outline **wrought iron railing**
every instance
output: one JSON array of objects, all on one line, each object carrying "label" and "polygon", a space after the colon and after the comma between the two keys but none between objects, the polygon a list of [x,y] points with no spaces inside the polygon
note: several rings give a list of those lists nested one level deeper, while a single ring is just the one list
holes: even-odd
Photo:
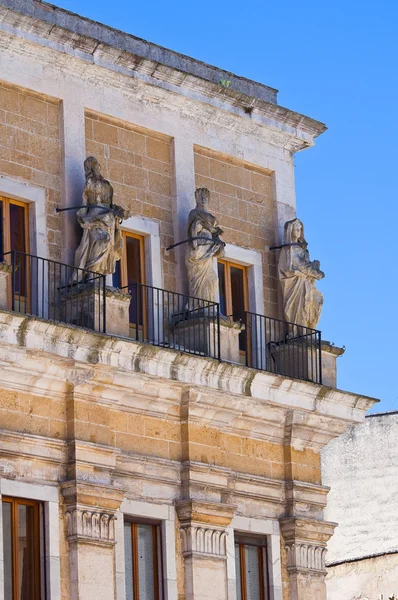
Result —
[{"label": "wrought iron railing", "polygon": [[221,360],[220,345],[220,309],[218,303],[205,300],[139,283],[126,286],[131,295],[130,312],[130,337],[138,341],[142,341],[154,345],[174,349],[186,353],[213,358]]},{"label": "wrought iron railing", "polygon": [[[106,276],[59,262],[16,251],[5,253],[3,260],[11,266],[10,304],[13,311],[106,333]],[[177,350],[181,352],[222,360],[220,326],[220,304],[143,284],[133,284],[126,287],[131,296],[130,309],[130,338],[156,346]],[[245,332],[246,366],[260,370],[322,384],[321,332],[316,330],[250,312],[245,312]]]},{"label": "wrought iron railing", "polygon": [[246,359],[246,365],[253,368],[321,384],[322,380],[321,337],[321,332],[317,330],[250,312],[245,312]]},{"label": "wrought iron railing", "polygon": [[101,332],[106,332],[106,276],[62,263],[13,250],[4,254],[4,261],[11,266],[11,307],[13,311],[24,314],[73,325]]}]

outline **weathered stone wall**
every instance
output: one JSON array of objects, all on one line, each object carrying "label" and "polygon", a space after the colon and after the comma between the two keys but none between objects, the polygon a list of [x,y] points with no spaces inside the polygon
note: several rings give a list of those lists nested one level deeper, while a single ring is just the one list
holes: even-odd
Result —
[{"label": "weathered stone wall", "polygon": [[365,556],[387,551],[398,550],[398,540],[391,526],[396,510],[396,467],[398,456],[396,440],[398,428],[398,413],[387,413],[379,416],[370,416],[358,427],[352,427],[343,435],[329,444],[322,452],[322,477],[325,485],[331,486],[326,512],[330,520],[338,522],[339,526],[329,545],[328,562],[333,562]]},{"label": "weathered stone wall", "polygon": [[211,191],[210,206],[210,211],[216,215],[224,232],[223,240],[239,246],[260,251],[262,256],[265,314],[269,316],[278,317],[278,302],[276,260],[275,253],[269,251],[266,247],[275,244],[274,208],[272,172],[266,170],[195,145],[195,179],[196,187],[206,187]]},{"label": "weathered stone wall", "polygon": [[20,391],[9,389],[0,389],[0,425],[2,429],[20,432],[28,432],[35,435],[64,440],[66,439],[67,424],[66,403],[65,398],[59,399],[55,397],[45,397],[32,394],[26,391]]},{"label": "weathered stone wall", "polygon": [[[268,373],[253,373],[244,367],[221,365],[217,362],[94,333],[67,326],[0,311],[0,356],[3,366],[0,387],[0,433],[2,445],[0,468],[9,478],[60,487],[60,564],[62,600],[77,596],[73,586],[80,585],[84,599],[85,563],[96,555],[98,542],[104,564],[93,579],[90,597],[109,598],[109,589],[103,587],[102,574],[113,562],[113,543],[84,539],[75,543],[62,517],[70,507],[83,502],[87,510],[113,511],[123,499],[166,505],[182,510],[176,522],[176,585],[179,600],[193,597],[187,591],[187,568],[193,569],[192,580],[200,587],[201,576],[196,569],[216,569],[219,579],[226,582],[225,557],[210,556],[187,558],[187,548],[182,552],[179,528],[188,515],[179,507],[187,497],[203,509],[193,508],[189,520],[202,519],[200,527],[217,528],[228,525],[233,514],[262,522],[281,522],[281,584],[284,599],[324,597],[321,566],[316,564],[316,575],[308,551],[299,565],[292,564],[292,545],[296,539],[306,550],[308,543],[318,552],[324,548],[333,527],[321,520],[327,491],[319,482],[319,447],[341,430],[335,412],[344,410],[336,398],[343,395],[349,415],[358,397],[333,390],[324,390],[321,416],[310,409],[320,388],[298,380],[287,391],[283,385],[284,379]],[[80,576],[71,579],[68,570],[78,559]],[[217,597],[225,599],[225,591],[219,584]]]},{"label": "weathered stone wall", "polygon": [[326,580],[328,600],[388,600],[394,595],[398,599],[398,552],[396,553],[375,557],[359,561],[346,563],[334,566],[328,569],[328,575]]},{"label": "weathered stone wall", "polygon": [[11,176],[19,180],[46,188],[47,239],[49,258],[60,260],[63,247],[61,229],[61,218],[55,214],[55,207],[60,206],[61,194],[61,180],[60,105],[58,101],[37,93],[0,82],[0,174]]},{"label": "weathered stone wall", "polygon": [[398,552],[398,541],[395,529],[392,525],[396,520],[397,477],[396,470],[398,455],[397,445],[398,413],[386,413],[367,417],[364,423],[357,427],[352,427],[343,435],[329,444],[322,452],[322,476],[324,484],[331,487],[325,513],[328,519],[340,523],[328,545],[327,563],[364,559],[335,566],[330,568],[327,582],[328,596],[332,600],[352,600],[358,597],[377,599],[382,593],[386,599],[398,590],[398,554],[365,559],[384,552]]},{"label": "weathered stone wall", "polygon": [[164,253],[164,249],[173,243],[172,199],[173,173],[171,139],[166,136],[134,126],[134,125],[91,112],[86,112],[86,154],[95,156],[101,164],[103,176],[110,181],[114,189],[114,202],[131,211],[134,216],[143,216],[159,222],[160,226],[164,288],[172,291],[176,290],[175,275],[175,266],[172,253],[167,257]]},{"label": "weathered stone wall", "polygon": [[71,438],[90,443],[107,445],[127,452],[173,460],[194,461],[209,465],[223,467],[244,473],[282,480],[286,478],[311,483],[320,483],[319,453],[308,448],[298,451],[288,445],[274,443],[261,439],[247,438],[227,433],[216,428],[190,423],[173,412],[161,419],[148,416],[132,406],[104,403],[95,398],[95,394],[70,398],[43,397],[24,392],[0,388],[0,422],[3,429],[33,434],[63,440]]}]

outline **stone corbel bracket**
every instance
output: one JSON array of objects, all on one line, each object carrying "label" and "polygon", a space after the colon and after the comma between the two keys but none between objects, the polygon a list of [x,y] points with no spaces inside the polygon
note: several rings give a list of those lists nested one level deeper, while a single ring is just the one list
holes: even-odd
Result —
[{"label": "stone corbel bracket", "polygon": [[200,554],[210,555],[214,557],[222,558],[226,558],[226,538],[227,534],[225,531],[212,528],[207,528],[194,525],[185,525],[180,528],[183,555]]},{"label": "stone corbel bracket", "polygon": [[123,498],[123,491],[115,487],[73,481],[66,482],[61,486],[66,505],[67,538],[70,543],[76,542],[110,546],[115,545],[115,512],[119,507]]},{"label": "stone corbel bracket", "polygon": [[115,518],[114,513],[93,511],[92,508],[85,507],[79,506],[68,508],[66,512],[67,528],[67,538],[69,542],[83,541],[87,543],[91,543],[105,545],[115,545],[115,539],[114,522]]},{"label": "stone corbel bracket", "polygon": [[201,557],[211,557],[226,560],[226,540],[227,534],[226,529],[232,520],[236,507],[231,505],[189,500],[176,503],[177,514],[180,520],[180,531],[182,546],[182,550],[184,557],[194,556]]},{"label": "stone corbel bracket", "polygon": [[327,551],[326,544],[332,535],[337,524],[323,521],[313,521],[305,519],[295,518],[281,519],[281,531],[285,540],[285,547],[287,554],[287,568],[290,573],[310,572],[315,572],[326,575],[325,559]]}]

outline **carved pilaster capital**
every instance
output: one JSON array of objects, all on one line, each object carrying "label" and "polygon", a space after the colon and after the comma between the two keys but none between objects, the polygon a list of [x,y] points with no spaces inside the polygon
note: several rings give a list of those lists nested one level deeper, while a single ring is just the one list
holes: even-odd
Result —
[{"label": "carved pilaster capital", "polygon": [[180,530],[182,545],[182,549],[184,556],[194,555],[195,556],[205,556],[226,560],[226,538],[227,534],[226,529],[232,520],[236,507],[232,505],[192,500],[178,502],[176,505],[177,513],[181,523]]},{"label": "carved pilaster capital", "polygon": [[327,548],[323,546],[297,543],[292,542],[285,545],[285,547],[287,554],[287,569],[291,572],[315,571],[323,573],[326,573],[325,563],[325,559],[327,551]]},{"label": "carved pilaster capital", "polygon": [[287,554],[287,565],[288,571],[294,573],[310,571],[317,572],[322,574],[326,574],[325,563],[325,559],[327,550],[326,545],[332,535],[337,524],[329,522],[303,519],[299,518],[287,518],[280,521],[281,527],[281,531],[285,541],[285,547]]},{"label": "carved pilaster capital", "polygon": [[114,545],[115,541],[114,523],[116,511],[119,507],[123,498],[123,491],[115,487],[92,484],[73,480],[66,482],[61,486],[66,505],[67,538],[69,542],[82,542],[103,545]]},{"label": "carved pilaster capital", "polygon": [[219,558],[226,558],[226,538],[227,534],[225,530],[207,527],[207,528],[194,525],[185,525],[180,528],[183,555],[197,554],[202,555],[210,555]]},{"label": "carved pilaster capital", "polygon": [[67,539],[71,542],[75,541],[91,543],[95,543],[103,545],[114,545],[115,541],[114,524],[115,517],[113,513],[96,511],[80,505],[73,507],[68,507],[66,511],[67,529]]}]

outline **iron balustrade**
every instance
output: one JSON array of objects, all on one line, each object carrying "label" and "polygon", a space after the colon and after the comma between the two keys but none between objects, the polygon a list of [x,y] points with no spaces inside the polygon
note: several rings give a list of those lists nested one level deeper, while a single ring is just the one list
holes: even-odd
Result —
[{"label": "iron balustrade", "polygon": [[13,311],[24,314],[58,322],[75,325],[84,328],[106,333],[106,276],[85,269],[81,269],[56,261],[13,250],[4,254],[4,261],[11,266],[11,306]]},{"label": "iron balustrade", "polygon": [[[14,250],[4,254],[3,260],[11,266],[11,307],[15,312],[106,333],[106,276],[87,270]],[[131,295],[130,310],[130,339],[199,356],[222,360],[220,330],[220,307],[218,303],[147,285],[138,283],[125,286]],[[245,312],[245,330],[246,366],[252,368],[322,384],[321,331],[250,312]]]},{"label": "iron balustrade", "polygon": [[261,370],[322,384],[321,331],[250,312],[245,312],[246,359],[246,366]]},{"label": "iron balustrade", "polygon": [[220,308],[218,303],[167,290],[143,284],[136,283],[126,287],[131,295],[130,314],[130,338],[154,345],[177,350],[185,353],[208,357],[221,360],[220,339]]}]

